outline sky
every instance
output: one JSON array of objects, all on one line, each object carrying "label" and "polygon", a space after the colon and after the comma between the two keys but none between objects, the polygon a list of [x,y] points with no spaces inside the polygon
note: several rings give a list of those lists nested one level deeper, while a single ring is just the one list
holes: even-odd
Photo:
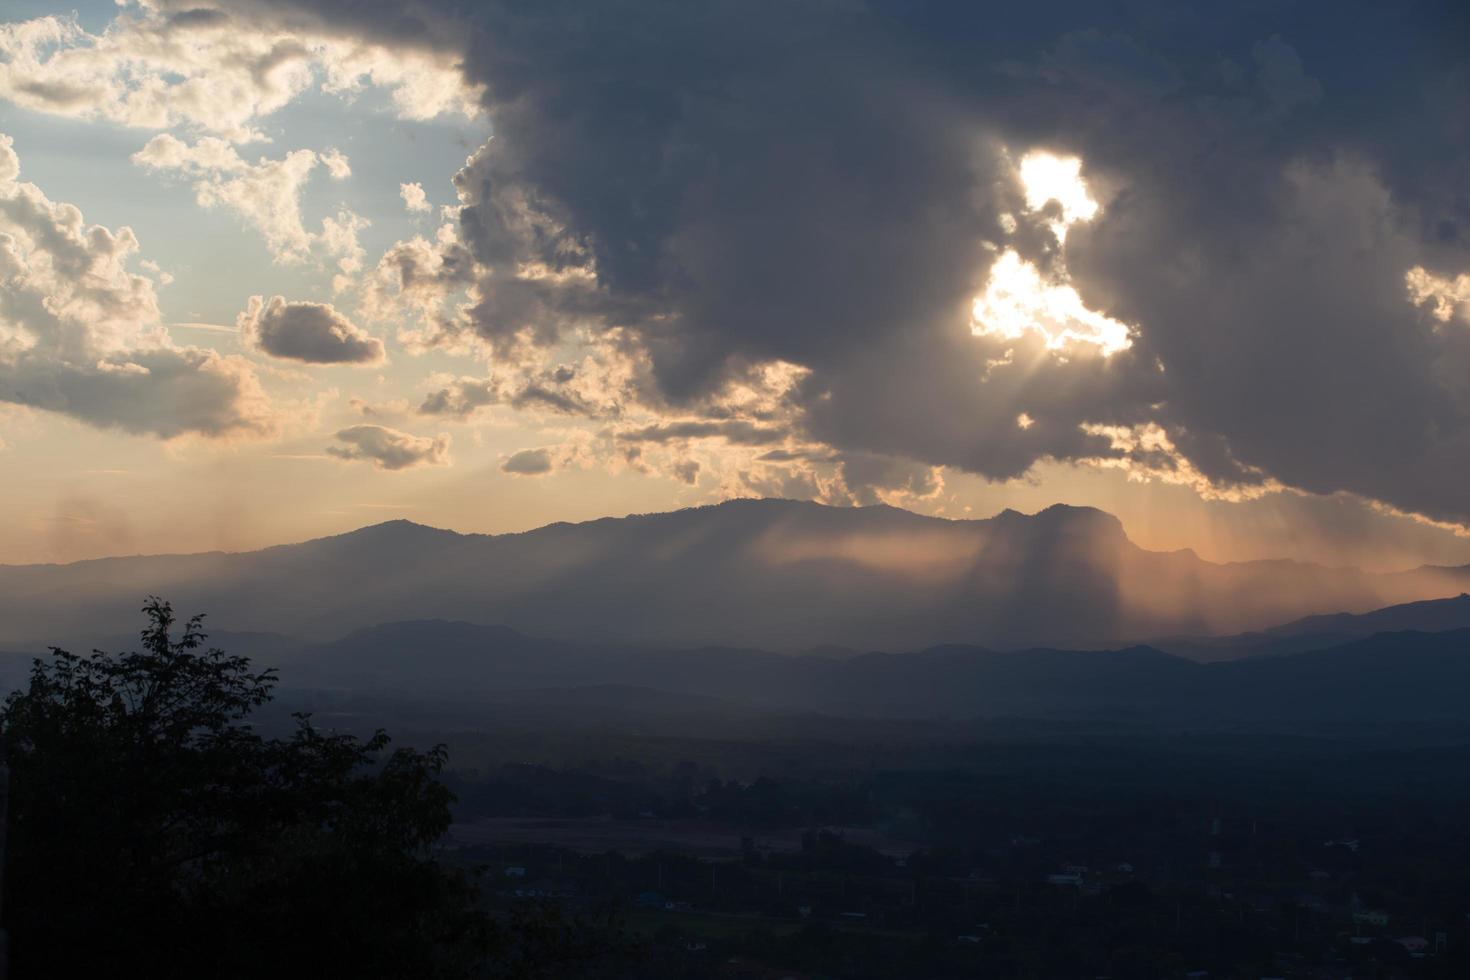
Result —
[{"label": "sky", "polygon": [[1068,503],[1108,509],[1145,548],[1192,548],[1208,559],[1292,558],[1381,569],[1470,562],[1470,66],[1468,17],[1453,4],[1162,3],[982,5],[914,2],[457,2],[128,0],[63,6],[11,0],[0,34],[0,563],[52,562],[118,554],[250,549],[396,518],[484,533],[763,495],[899,507],[954,519]]}]

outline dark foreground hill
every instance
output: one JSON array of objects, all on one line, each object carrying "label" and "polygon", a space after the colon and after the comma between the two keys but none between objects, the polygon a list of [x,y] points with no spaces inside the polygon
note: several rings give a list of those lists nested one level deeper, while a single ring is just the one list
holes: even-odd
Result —
[{"label": "dark foreground hill", "polygon": [[1393,603],[1457,594],[1470,582],[1470,569],[1425,568],[1387,576],[1279,560],[1214,565],[1189,552],[1151,553],[1130,542],[1117,519],[1095,509],[1054,506],[1029,517],[1009,510],[987,520],[949,521],[886,507],[838,508],[782,500],[739,500],[678,512],[548,526],[518,535],[463,535],[398,521],[328,538],[247,553],[118,558],[63,565],[0,567],[0,642],[10,646],[86,641],[127,630],[145,593],[168,596],[178,609],[208,612],[212,629],[273,632],[316,642],[385,622],[433,618],[502,624],[531,634],[573,640],[668,646],[715,644],[793,650],[828,644],[863,649],[910,649],[955,642],[1001,648],[1114,646],[1165,636],[1214,635],[1259,629],[1314,613],[1365,611]]}]

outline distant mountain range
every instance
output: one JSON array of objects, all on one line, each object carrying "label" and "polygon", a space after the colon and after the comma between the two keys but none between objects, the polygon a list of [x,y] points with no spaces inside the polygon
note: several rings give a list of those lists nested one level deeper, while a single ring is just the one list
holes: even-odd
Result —
[{"label": "distant mountain range", "polygon": [[518,700],[656,709],[678,703],[671,695],[685,698],[691,712],[710,699],[762,708],[843,716],[965,720],[999,717],[1108,720],[1244,729],[1470,722],[1470,628],[1437,633],[1393,632],[1311,652],[1202,664],[1144,646],[1105,651],[1038,649],[1004,652],[954,644],[901,654],[874,653],[851,656],[793,655],[727,648],[655,651],[531,638],[506,628],[420,620],[370,628],[325,645],[300,650],[282,665],[281,682],[288,688],[326,690],[405,701],[503,701],[514,691]]},{"label": "distant mountain range", "polygon": [[1207,662],[1303,652],[1328,648],[1381,633],[1409,631],[1431,633],[1470,629],[1470,594],[1463,593],[1453,597],[1400,604],[1361,614],[1342,613],[1310,616],[1262,631],[1219,637],[1194,637],[1154,640],[1153,645],[1168,652],[1203,662]]},{"label": "distant mountain range", "polygon": [[[1031,646],[1100,648],[1156,638],[1236,634],[1323,613],[1362,613],[1392,604],[1457,595],[1470,586],[1470,566],[1377,574],[1289,561],[1208,563],[1190,551],[1150,552],[1131,543],[1116,518],[1095,509],[1055,506],[1030,516],[1008,511],[986,520],[945,521],[887,507],[841,508],[784,500],[739,500],[670,513],[554,525],[519,534],[469,536],[397,520],[337,536],[253,552],[100,559],[64,565],[0,566],[0,648],[25,649],[52,642],[80,645],[135,630],[144,594],[164,595],[182,613],[207,612],[212,629],[270,632],[315,643],[394,621],[438,619],[499,626],[556,640],[649,647],[727,646],[792,651],[828,645],[863,650],[908,650],[958,643],[1006,649]],[[1320,632],[1341,633],[1341,621],[1322,621]]]}]

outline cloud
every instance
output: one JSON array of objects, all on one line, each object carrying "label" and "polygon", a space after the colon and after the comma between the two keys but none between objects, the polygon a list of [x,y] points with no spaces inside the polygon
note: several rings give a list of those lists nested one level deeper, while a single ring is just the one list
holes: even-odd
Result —
[{"label": "cloud", "polygon": [[1436,321],[1446,324],[1457,318],[1466,324],[1470,324],[1470,273],[1463,273],[1453,278],[1437,276],[1420,266],[1415,266],[1405,273],[1405,283],[1410,300],[1416,306],[1427,307]]},{"label": "cloud", "polygon": [[[636,404],[681,418],[707,410],[751,366],[788,362],[807,372],[782,406],[793,434],[848,455],[906,459],[1007,480],[1046,460],[1137,466],[1140,474],[1186,473],[1195,487],[1289,486],[1315,493],[1347,491],[1438,518],[1470,520],[1470,421],[1464,345],[1409,301],[1404,275],[1418,266],[1449,283],[1465,272],[1468,241],[1453,161],[1470,157],[1469,133],[1442,124],[1446,96],[1463,88],[1463,69],[1439,39],[1453,27],[1431,3],[1322,37],[1296,37],[1274,16],[1213,14],[1210,44],[1161,14],[1101,15],[1078,6],[1016,13],[1000,26],[963,9],[836,15],[823,4],[793,4],[776,28],[737,4],[681,9],[572,4],[542,18],[487,3],[462,37],[470,79],[484,85],[495,134],[454,179],[460,199],[458,241],[473,255],[467,304],[435,322],[423,340],[452,347],[470,336],[497,353],[527,342],[549,350],[617,328],[651,365],[630,393]],[[1074,205],[1030,196],[1022,163],[1034,150],[1080,161],[1075,174],[1096,206],[1084,222]],[[596,46],[601,71],[578,72],[578,53]],[[1171,449],[1140,450],[1147,438],[1119,433],[1161,433]],[[988,291],[1010,269],[1011,295]]]},{"label": "cloud", "polygon": [[[930,493],[940,467],[1009,480],[1051,461],[1124,467],[1140,478],[1178,480],[1207,494],[1284,487],[1317,494],[1347,492],[1433,519],[1470,523],[1470,344],[1456,312],[1470,249],[1462,180],[1470,133],[1444,113],[1464,99],[1463,16],[1430,2],[1325,17],[1311,34],[1273,10],[1223,8],[1181,20],[1164,7],[1047,5],[986,18],[961,5],[789,3],[778,18],[751,14],[748,4],[512,3],[391,5],[242,0],[227,15],[234,31],[261,38],[289,23],[324,50],[377,52],[357,59],[281,50],[266,73],[280,91],[210,130],[225,138],[305,86],[292,65],[319,64],[331,90],[351,90],[331,64],[368,65],[354,77],[407,88],[414,76],[388,66],[421,58],[457,74],[451,89],[475,93],[495,132],[454,177],[458,206],[437,234],[396,243],[365,275],[362,316],[403,323],[403,344],[479,358],[475,389],[447,381],[423,400],[423,412],[465,418],[488,403],[597,418],[616,430],[739,423],[785,431],[788,443],[757,448],[714,435],[640,444],[663,470],[694,458],[725,487],[847,496]],[[79,53],[71,76],[42,74],[26,59],[101,42],[30,39],[11,61],[55,111],[96,113],[121,101],[61,90],[100,76]],[[216,147],[194,144],[204,182],[221,187],[253,177]],[[301,252],[300,220],[278,235],[282,253]],[[1039,175],[1033,161],[1077,162]],[[607,458],[627,459],[610,434]],[[1036,193],[1043,177],[1066,193]]]},{"label": "cloud", "polygon": [[507,457],[501,465],[501,470],[506,473],[523,476],[535,476],[547,474],[552,470],[553,464],[550,451],[543,448],[520,450]]},{"label": "cloud", "polygon": [[618,433],[620,439],[627,442],[663,442],[716,438],[740,445],[765,445],[783,440],[789,434],[782,427],[757,424],[746,420],[692,420],[665,422],[626,430]]},{"label": "cloud", "polygon": [[842,481],[856,503],[864,505],[883,503],[912,505],[913,501],[937,496],[943,487],[943,479],[935,468],[907,459],[860,453],[842,454],[840,461]]},{"label": "cloud", "polygon": [[159,134],[132,156],[133,162],[155,172],[170,172],[192,178],[197,203],[206,209],[221,208],[233,212],[260,234],[277,262],[303,263],[317,246],[339,259],[340,274],[351,275],[362,269],[363,253],[356,236],[368,221],[346,210],[324,219],[321,233],[310,232],[304,224],[300,206],[303,189],[318,165],[324,165],[331,177],[341,179],[350,173],[346,158],[334,149],[321,154],[309,149],[297,149],[276,160],[262,156],[253,164],[243,159],[233,145],[216,137],[203,137],[190,144],[170,134]]},{"label": "cloud", "polygon": [[698,460],[686,459],[676,463],[673,468],[673,473],[679,481],[691,486],[697,484],[702,465]]},{"label": "cloud", "polygon": [[0,282],[0,400],[67,415],[94,426],[170,438],[190,434],[212,437],[261,437],[276,433],[280,424],[248,362],[207,349],[174,346],[161,323],[153,279],[127,269],[139,246],[131,229],[87,225],[77,207],[49,200],[38,186],[20,180],[20,162],[10,137],[0,133]]},{"label": "cloud", "polygon": [[348,157],[335,148],[332,148],[318,156],[331,178],[337,180],[343,180],[350,177],[352,171]]},{"label": "cloud", "polygon": [[455,296],[474,290],[477,274],[475,258],[459,241],[454,225],[446,224],[439,228],[432,242],[422,236],[397,242],[384,253],[366,279],[362,309],[372,318],[401,320],[405,316],[418,319],[419,329],[400,329],[399,337],[410,346],[421,347],[439,344],[443,338],[464,332],[456,323],[464,314],[450,305]]},{"label": "cloud", "polygon": [[423,187],[417,182],[400,184],[400,195],[403,200],[407,211],[415,213],[426,213],[432,210]]},{"label": "cloud", "polygon": [[333,294],[340,294],[350,287],[362,269],[366,253],[359,241],[359,233],[372,224],[367,219],[347,209],[341,209],[337,214],[323,219],[322,231],[315,240],[328,255],[337,258],[337,273],[332,280]]},{"label": "cloud", "polygon": [[1308,75],[1296,50],[1279,36],[1275,35],[1252,46],[1252,55],[1258,66],[1258,80],[1274,115],[1284,116],[1296,109],[1312,105],[1321,99],[1322,87],[1318,80]]},{"label": "cloud", "polygon": [[[1427,516],[1466,522],[1470,511],[1457,488],[1470,478],[1470,392],[1459,382],[1470,368],[1470,350],[1426,321],[1431,318],[1412,303],[1404,276],[1438,249],[1425,243],[1384,184],[1380,171],[1354,155],[1324,161],[1289,163],[1269,181],[1271,222],[1233,214],[1223,201],[1216,213],[1187,222],[1194,191],[1163,182],[1139,190],[1086,236],[1072,265],[1073,274],[1096,292],[1116,295],[1120,315],[1148,327],[1139,332],[1146,351],[1163,364],[1167,401],[1158,423],[1206,477],[1233,482],[1240,474],[1208,447],[1223,449],[1239,466],[1290,487],[1321,494],[1344,490]],[[1172,250],[1190,259],[1159,265],[1153,259]]]},{"label": "cloud", "polygon": [[500,403],[501,395],[494,382],[487,379],[459,378],[428,394],[419,407],[419,412],[426,415],[450,416],[467,418],[480,408]]},{"label": "cloud", "polygon": [[1243,465],[1220,443],[1192,447],[1195,451],[1191,454],[1184,453],[1167,431],[1157,424],[1150,423],[1131,427],[1084,424],[1081,428],[1090,435],[1108,439],[1118,456],[1091,461],[1092,465],[1123,470],[1133,480],[1147,479],[1191,487],[1204,499],[1237,502],[1256,499],[1285,489],[1259,469]]},{"label": "cloud", "polygon": [[482,407],[504,404],[517,410],[540,414],[610,420],[623,419],[636,405],[640,390],[647,385],[648,364],[617,333],[609,333],[595,339],[584,339],[580,346],[581,360],[570,363],[558,360],[553,353],[524,336],[502,346],[488,378],[462,377],[444,379],[444,384],[424,397],[420,410],[423,414],[469,418]]},{"label": "cloud", "polygon": [[245,311],[238,316],[237,323],[243,337],[259,349],[275,357],[319,364],[377,365],[384,360],[384,347],[381,341],[368,335],[330,304],[306,302],[288,302],[278,294],[265,303],[261,296],[251,296]]},{"label": "cloud", "polygon": [[382,421],[396,421],[406,418],[410,413],[410,404],[404,399],[394,399],[386,402],[376,403],[357,397],[351,397],[349,401],[349,406],[364,418]]},{"label": "cloud", "polygon": [[325,452],[340,459],[371,461],[376,468],[393,471],[424,466],[444,466],[452,463],[449,453],[450,436],[443,434],[433,438],[416,436],[395,429],[369,424],[359,424],[338,431],[334,436],[341,445],[328,446]]},{"label": "cloud", "polygon": [[447,113],[472,114],[477,111],[475,89],[465,83],[451,56],[420,46],[368,44],[311,30],[270,17],[244,16],[243,6],[201,2],[182,5],[160,2],[128,4],[100,35],[87,33],[74,18],[50,16],[0,25],[0,97],[31,110],[76,118],[105,120],[125,126],[158,130],[184,125],[240,143],[262,138],[256,123],[313,89],[350,98],[369,85],[388,92],[397,115],[422,120]]}]

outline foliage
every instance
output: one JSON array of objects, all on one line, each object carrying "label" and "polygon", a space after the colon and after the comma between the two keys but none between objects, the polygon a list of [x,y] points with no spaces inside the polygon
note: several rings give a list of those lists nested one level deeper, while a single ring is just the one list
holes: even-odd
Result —
[{"label": "foliage", "polygon": [[266,738],[247,722],[252,711],[272,699],[274,672],[253,672],[248,659],[207,647],[198,616],[174,639],[175,616],[167,602],[149,598],[140,652],[79,656],[58,649],[34,663],[28,687],[10,694],[0,715],[0,736],[11,779],[4,905],[17,975],[59,975],[92,970],[154,976],[245,976],[313,969],[330,975],[431,976],[465,974],[482,959],[490,934],[469,881],[434,862],[428,849],[447,830],[453,796],[438,778],[447,758],[444,748],[388,751],[389,739],[381,730],[366,740],[319,730],[301,714],[287,738]]}]

